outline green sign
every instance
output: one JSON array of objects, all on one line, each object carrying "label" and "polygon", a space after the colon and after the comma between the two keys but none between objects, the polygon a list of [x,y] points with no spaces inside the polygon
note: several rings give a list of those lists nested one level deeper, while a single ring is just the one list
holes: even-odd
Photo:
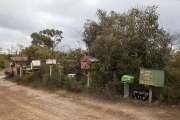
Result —
[{"label": "green sign", "polygon": [[140,68],[140,73],[139,84],[149,85],[157,87],[160,87],[164,86],[164,71],[162,70],[146,69]]}]

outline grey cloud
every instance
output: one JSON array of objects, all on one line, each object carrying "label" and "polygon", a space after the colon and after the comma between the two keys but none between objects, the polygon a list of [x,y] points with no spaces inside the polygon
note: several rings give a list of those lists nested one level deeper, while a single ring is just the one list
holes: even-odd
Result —
[{"label": "grey cloud", "polygon": [[29,36],[34,32],[38,32],[41,30],[49,28],[62,30],[64,38],[60,46],[65,45],[72,45],[77,46],[75,43],[79,36],[78,32],[83,30],[83,25],[87,19],[98,21],[97,20],[96,12],[98,8],[109,12],[113,10],[120,13],[126,11],[132,7],[141,6],[153,5],[157,5],[160,7],[156,10],[160,14],[159,21],[160,25],[171,28],[171,30],[180,32],[180,21],[179,23],[180,15],[179,17],[180,11],[180,2],[177,0],[170,1],[170,0],[151,0],[146,1],[142,0],[87,0],[1,0],[0,3],[0,47],[8,48],[7,44],[16,43],[22,43],[27,46],[30,45],[31,40]]}]

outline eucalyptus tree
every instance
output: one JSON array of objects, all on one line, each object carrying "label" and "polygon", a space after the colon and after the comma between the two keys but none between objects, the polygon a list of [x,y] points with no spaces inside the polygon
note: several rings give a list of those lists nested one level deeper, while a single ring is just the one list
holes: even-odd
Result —
[{"label": "eucalyptus tree", "polygon": [[163,67],[166,62],[167,58],[169,54],[169,48],[170,40],[169,35],[163,28],[159,26],[158,20],[159,16],[156,12],[157,6],[149,6],[142,8],[133,8],[122,14],[111,11],[108,15],[106,11],[100,10],[97,11],[97,15],[99,20],[99,22],[89,20],[85,23],[84,27],[83,40],[86,44],[89,50],[89,54],[93,54],[99,57],[104,62],[106,66],[113,66],[114,56],[116,56],[115,59],[118,58],[123,59],[128,63],[130,63],[132,58],[136,57],[141,59],[140,66],[145,67],[154,67],[155,62],[160,66],[158,67]]},{"label": "eucalyptus tree", "polygon": [[31,34],[32,42],[31,40],[32,45],[40,46],[45,47],[49,49],[55,50],[53,49],[60,43],[63,38],[62,34],[63,32],[59,30],[49,29],[45,29],[47,30],[43,30],[39,32],[35,32]]},{"label": "eucalyptus tree", "polygon": [[171,40],[169,37],[169,35],[163,28],[159,26],[158,20],[159,16],[156,12],[157,6],[146,6],[148,7],[142,9],[138,8],[134,8],[128,11],[127,14],[124,14],[126,21],[125,32],[127,40],[126,44],[124,45],[126,50],[128,50],[126,53],[129,57],[130,60],[132,58],[129,56],[136,56],[141,59],[141,64],[139,64],[143,67],[151,68],[156,67],[163,68],[167,62],[168,58],[170,54],[170,49],[169,45]]}]

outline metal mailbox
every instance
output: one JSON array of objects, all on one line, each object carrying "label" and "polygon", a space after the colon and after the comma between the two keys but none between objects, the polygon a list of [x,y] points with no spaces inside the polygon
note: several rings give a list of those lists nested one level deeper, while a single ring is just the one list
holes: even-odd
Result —
[{"label": "metal mailbox", "polygon": [[123,82],[129,83],[133,83],[134,81],[134,76],[126,75],[124,75],[121,79],[121,83],[125,83]]}]

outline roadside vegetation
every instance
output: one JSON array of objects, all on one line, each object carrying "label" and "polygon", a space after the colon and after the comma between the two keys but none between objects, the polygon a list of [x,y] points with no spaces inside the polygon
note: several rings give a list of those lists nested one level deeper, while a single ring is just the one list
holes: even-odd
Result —
[{"label": "roadside vegetation", "polygon": [[[126,74],[131,75],[135,77],[135,82],[130,85],[130,94],[135,90],[145,90],[149,87],[139,84],[139,67],[160,69],[165,71],[165,81],[164,86],[159,88],[153,87],[153,97],[154,101],[159,101],[168,103],[179,104],[180,102],[180,62],[179,41],[180,37],[178,33],[172,35],[159,25],[158,21],[159,15],[156,11],[158,6],[149,6],[140,8],[141,7],[132,8],[122,14],[111,10],[110,14],[103,10],[97,10],[96,14],[98,18],[98,21],[88,20],[84,23],[84,30],[82,34],[82,39],[78,40],[85,43],[88,50],[82,50],[81,48],[71,49],[67,51],[57,50],[56,48],[63,38],[62,31],[51,29],[47,29],[39,32],[31,33],[32,45],[23,49],[15,54],[10,54],[13,56],[28,56],[29,61],[36,59],[41,60],[42,64],[40,70],[34,72],[29,74],[24,74],[21,78],[19,75],[15,75],[12,80],[18,83],[31,86],[36,88],[40,87],[53,90],[61,88],[74,92],[87,92],[104,95],[107,98],[116,99],[122,97],[123,91],[123,85],[120,81],[122,76]],[[91,65],[87,70],[81,70],[80,62],[79,60],[85,55],[93,56],[99,59],[100,63]],[[49,75],[49,65],[44,64],[47,58],[55,58],[62,68],[61,78],[55,65],[53,65],[52,76]],[[88,70],[91,74],[90,79],[90,86],[87,88],[87,77],[86,77]],[[71,73],[76,74],[76,78],[71,79],[66,75]]]},{"label": "roadside vegetation", "polygon": [[[6,68],[9,64],[7,57],[7,55],[1,54],[0,55],[0,68]],[[1,47],[0,49],[0,54],[1,52]]]},{"label": "roadside vegetation", "polygon": [[7,67],[9,62],[6,60],[4,56],[0,56],[0,68],[4,68]]}]

